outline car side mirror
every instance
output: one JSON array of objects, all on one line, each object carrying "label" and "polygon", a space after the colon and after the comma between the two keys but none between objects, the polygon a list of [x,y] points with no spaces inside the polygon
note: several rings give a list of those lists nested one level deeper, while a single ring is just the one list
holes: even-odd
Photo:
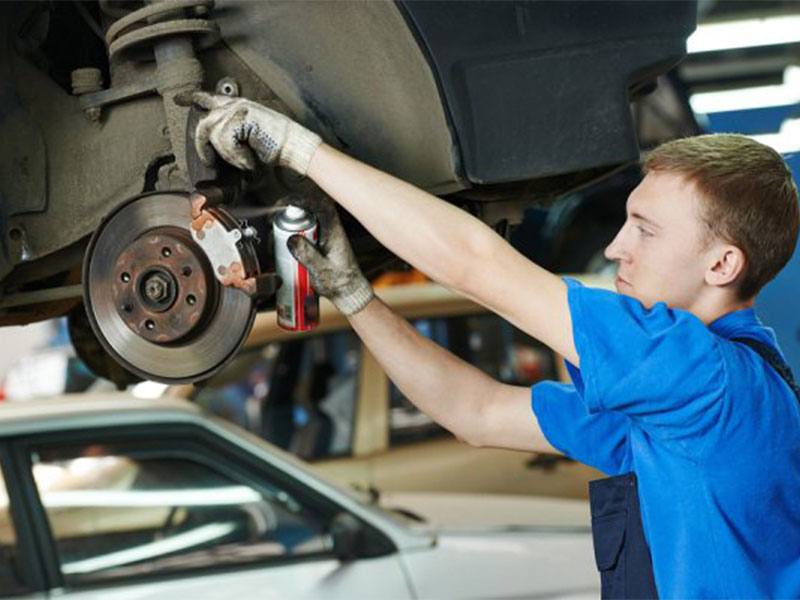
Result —
[{"label": "car side mirror", "polygon": [[359,520],[349,513],[341,512],[332,519],[330,527],[330,533],[332,540],[333,548],[333,552],[337,559],[343,562],[348,562],[360,557],[363,546],[365,529],[363,525]]}]

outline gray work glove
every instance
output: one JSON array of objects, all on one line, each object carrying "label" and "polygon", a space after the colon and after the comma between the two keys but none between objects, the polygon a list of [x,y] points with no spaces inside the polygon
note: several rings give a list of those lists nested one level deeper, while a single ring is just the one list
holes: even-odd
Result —
[{"label": "gray work glove", "polygon": [[213,163],[214,155],[212,148],[226,161],[243,170],[253,170],[256,164],[253,151],[261,162],[269,165],[276,164],[290,168],[305,176],[312,157],[322,140],[318,135],[306,129],[286,116],[250,100],[198,91],[176,97],[176,103],[185,106],[193,104],[210,112],[199,121],[195,134],[195,143],[198,156],[208,167]]},{"label": "gray work glove", "polygon": [[287,244],[291,254],[308,269],[312,284],[318,293],[332,301],[338,310],[348,316],[355,314],[364,308],[374,297],[374,292],[369,282],[361,272],[337,213],[333,202],[319,191],[304,195],[294,194],[282,200],[277,204],[298,206],[312,213],[317,217],[319,230],[318,246],[304,236],[294,235],[288,239]]}]

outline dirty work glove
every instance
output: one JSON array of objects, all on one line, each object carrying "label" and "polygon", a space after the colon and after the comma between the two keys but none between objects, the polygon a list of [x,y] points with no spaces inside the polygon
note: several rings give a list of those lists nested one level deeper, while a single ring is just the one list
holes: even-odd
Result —
[{"label": "dirty work glove", "polygon": [[183,106],[195,105],[210,112],[199,121],[195,134],[196,150],[201,160],[209,167],[214,161],[214,148],[223,159],[240,169],[252,171],[255,167],[254,153],[264,164],[285,166],[305,175],[312,156],[321,142],[321,138],[284,115],[250,100],[198,91],[180,95],[175,99],[176,103]]},{"label": "dirty work glove", "polygon": [[305,266],[309,273],[313,286],[319,294],[330,299],[339,311],[348,316],[355,314],[364,308],[374,297],[373,289],[360,270],[344,230],[339,219],[333,202],[320,192],[312,192],[308,194],[294,194],[280,201],[279,205],[294,205],[313,213],[318,218],[319,236],[318,246],[304,236],[294,235],[288,239],[287,244],[292,255]]}]

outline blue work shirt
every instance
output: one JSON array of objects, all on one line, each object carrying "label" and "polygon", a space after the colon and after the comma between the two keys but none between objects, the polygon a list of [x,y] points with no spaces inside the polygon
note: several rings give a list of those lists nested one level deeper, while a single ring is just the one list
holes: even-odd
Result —
[{"label": "blue work shirt", "polygon": [[547,441],[567,456],[614,476],[632,471],[637,474],[644,531],[651,553],[656,584],[660,598],[800,598],[800,409],[790,387],[752,349],[730,339],[747,336],[777,348],[774,332],[761,324],[752,308],[729,313],[707,326],[689,311],[669,309],[662,302],[649,309],[633,298],[603,290],[588,288],[567,278],[569,305],[580,369],[568,364],[573,384],[543,382],[532,387],[532,406]]}]

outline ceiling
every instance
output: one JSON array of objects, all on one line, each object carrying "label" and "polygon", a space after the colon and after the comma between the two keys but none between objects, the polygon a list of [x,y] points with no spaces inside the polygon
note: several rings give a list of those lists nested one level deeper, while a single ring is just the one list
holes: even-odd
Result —
[{"label": "ceiling", "polygon": [[[800,65],[800,42],[756,47],[695,53],[688,56],[678,69],[679,75],[691,92],[699,92],[782,84],[785,67],[792,65]],[[699,25],[782,16],[800,16],[800,0],[701,0],[699,7]]]}]

